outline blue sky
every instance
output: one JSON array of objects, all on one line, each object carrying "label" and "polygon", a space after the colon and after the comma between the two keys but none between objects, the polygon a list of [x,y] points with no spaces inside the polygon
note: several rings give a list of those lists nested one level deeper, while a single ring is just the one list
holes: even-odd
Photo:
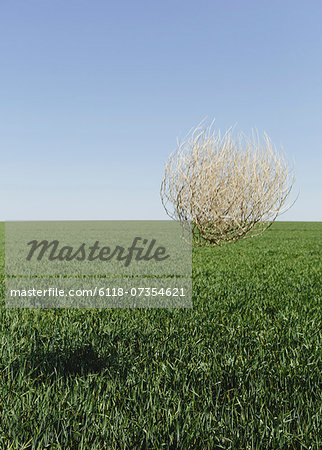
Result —
[{"label": "blue sky", "polygon": [[0,2],[0,169],[0,220],[129,219],[166,219],[159,197],[159,190],[165,162],[175,148],[177,136],[183,138],[189,129],[206,117],[216,119],[216,127],[224,130],[237,123],[236,129],[248,132],[255,126],[260,132],[266,130],[277,145],[282,145],[290,160],[295,160],[297,180],[296,189],[301,191],[298,201],[281,219],[286,220],[322,220],[322,3],[318,1],[240,1],[164,0],[160,1],[56,0],[8,0]]}]

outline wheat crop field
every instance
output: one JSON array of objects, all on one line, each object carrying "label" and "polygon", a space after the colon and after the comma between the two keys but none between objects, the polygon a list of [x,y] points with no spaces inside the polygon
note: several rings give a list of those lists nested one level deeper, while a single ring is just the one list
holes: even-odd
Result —
[{"label": "wheat crop field", "polygon": [[321,285],[322,222],[276,222],[263,236],[241,241],[222,247],[193,249],[193,309],[33,309],[6,309],[5,304],[4,281],[4,227],[1,223],[0,396],[0,448],[20,449],[35,448],[80,449],[123,448],[238,449],[321,448],[320,424],[321,410]]}]

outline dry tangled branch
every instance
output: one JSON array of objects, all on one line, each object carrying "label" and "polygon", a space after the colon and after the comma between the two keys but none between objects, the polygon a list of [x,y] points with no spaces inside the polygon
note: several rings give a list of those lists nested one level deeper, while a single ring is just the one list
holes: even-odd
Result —
[{"label": "dry tangled branch", "polygon": [[194,241],[197,245],[220,245],[242,238],[252,237],[261,233],[268,228],[282,211],[294,183],[294,177],[291,172],[287,160],[278,153],[266,133],[261,141],[253,131],[251,138],[239,133],[235,138],[231,129],[222,136],[220,132],[215,133],[210,125],[204,129],[196,128],[182,144],[178,144],[177,150],[169,157],[161,187],[161,199],[167,213],[172,218],[180,221],[184,228],[192,230]]}]

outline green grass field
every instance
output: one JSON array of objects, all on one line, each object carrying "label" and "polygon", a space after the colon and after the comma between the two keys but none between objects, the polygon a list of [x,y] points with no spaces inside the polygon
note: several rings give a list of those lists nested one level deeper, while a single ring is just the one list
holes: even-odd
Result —
[{"label": "green grass field", "polygon": [[[2,302],[0,324],[1,351],[0,374],[0,448],[78,448],[82,449],[117,448],[201,448],[264,449],[291,448],[318,449],[322,444],[319,434],[319,417],[321,413],[321,281],[322,223],[276,223],[262,237],[241,241],[222,248],[206,248],[193,250],[193,310],[9,310],[4,307],[3,262],[1,272],[1,294]],[[5,257],[1,241],[1,261]]]}]

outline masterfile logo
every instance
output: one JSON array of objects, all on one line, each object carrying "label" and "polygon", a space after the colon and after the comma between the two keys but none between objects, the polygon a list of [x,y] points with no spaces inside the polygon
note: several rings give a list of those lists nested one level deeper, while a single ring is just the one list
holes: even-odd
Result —
[{"label": "masterfile logo", "polygon": [[107,308],[160,307],[191,307],[192,290],[191,279],[192,266],[191,261],[191,246],[187,241],[187,236],[183,239],[181,226],[173,221],[68,221],[64,222],[7,222],[5,230],[6,283],[6,305],[10,307],[83,307]]},{"label": "masterfile logo", "polygon": [[[166,252],[166,248],[161,246],[156,246],[156,239],[149,240],[138,237],[134,237],[131,247],[125,248],[117,244],[114,249],[107,246],[101,246],[99,241],[95,241],[93,245],[87,245],[83,243],[76,249],[68,245],[61,246],[59,240],[54,240],[50,242],[46,240],[39,242],[36,240],[31,241],[26,245],[30,246],[30,250],[27,256],[27,261],[31,260],[34,255],[39,262],[45,255],[51,261],[55,260],[64,261],[70,261],[75,259],[78,261],[93,261],[97,260],[104,261],[110,261],[114,258],[119,261],[124,261],[124,267],[129,266],[132,260],[139,261],[149,261],[153,260],[161,262],[170,257]],[[142,242],[142,246],[139,245],[140,241]]]}]

